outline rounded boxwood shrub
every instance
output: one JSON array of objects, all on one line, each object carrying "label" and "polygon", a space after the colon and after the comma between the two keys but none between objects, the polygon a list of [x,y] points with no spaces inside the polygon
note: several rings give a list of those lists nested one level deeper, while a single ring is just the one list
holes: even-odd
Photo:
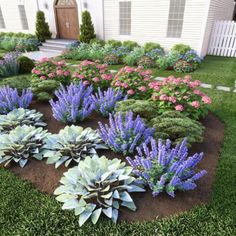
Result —
[{"label": "rounded boxwood shrub", "polygon": [[109,40],[108,39],[107,44],[110,45],[115,48],[120,47],[122,46],[122,42],[117,40]]},{"label": "rounded boxwood shrub", "polygon": [[130,51],[134,49],[136,47],[140,47],[140,46],[137,42],[128,40],[126,42],[125,40],[122,44],[123,46],[128,48]]},{"label": "rounded boxwood shrub", "polygon": [[163,52],[164,50],[159,43],[149,42],[148,42],[144,44],[144,49],[146,53],[150,52],[155,49],[161,49]]},{"label": "rounded boxwood shrub", "polygon": [[199,143],[203,141],[203,134],[204,128],[201,124],[200,122],[196,121],[185,116],[185,115],[178,111],[168,111],[166,112],[165,112],[161,115],[154,118],[149,122],[150,127],[156,128],[155,129],[155,133],[154,135],[156,139],[162,138],[165,139],[169,139],[175,144],[179,143],[177,142],[182,142],[186,137],[189,145],[197,142]]},{"label": "rounded boxwood shrub", "polygon": [[19,63],[19,73],[21,74],[30,73],[34,67],[35,66],[34,61],[29,58],[25,56],[21,56],[17,58],[17,62]]}]

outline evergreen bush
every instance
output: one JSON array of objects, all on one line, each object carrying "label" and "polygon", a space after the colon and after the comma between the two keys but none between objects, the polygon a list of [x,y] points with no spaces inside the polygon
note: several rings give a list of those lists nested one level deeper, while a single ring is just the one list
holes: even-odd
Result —
[{"label": "evergreen bush", "polygon": [[25,56],[21,56],[17,58],[17,62],[19,63],[19,73],[21,74],[30,73],[34,67],[35,65],[33,61],[34,60],[32,60],[29,58]]},{"label": "evergreen bush", "polygon": [[51,38],[51,32],[50,32],[48,23],[45,20],[45,16],[43,11],[38,11],[36,17],[36,33],[35,33],[37,38],[42,42],[44,42],[46,39]]},{"label": "evergreen bush", "polygon": [[96,38],[95,32],[90,13],[88,11],[84,11],[82,14],[82,23],[80,27],[80,41],[86,43],[90,43],[91,40]]}]

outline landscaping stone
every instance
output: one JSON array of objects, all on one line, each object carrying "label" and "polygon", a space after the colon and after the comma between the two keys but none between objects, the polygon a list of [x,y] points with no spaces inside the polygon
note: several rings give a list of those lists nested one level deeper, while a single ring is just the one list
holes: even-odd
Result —
[{"label": "landscaping stone", "polygon": [[116,73],[118,71],[116,70],[110,70],[111,73]]},{"label": "landscaping stone", "polygon": [[230,87],[222,86],[216,86],[217,91],[218,90],[230,92]]},{"label": "landscaping stone", "polygon": [[210,84],[202,83],[200,86],[204,88],[209,88],[210,89],[214,87]]},{"label": "landscaping stone", "polygon": [[153,79],[156,80],[163,81],[164,79],[164,77],[157,77]]}]

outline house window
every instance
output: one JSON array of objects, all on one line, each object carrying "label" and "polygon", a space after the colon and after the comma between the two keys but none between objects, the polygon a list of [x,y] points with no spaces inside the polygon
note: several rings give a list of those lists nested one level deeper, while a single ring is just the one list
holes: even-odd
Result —
[{"label": "house window", "polygon": [[183,23],[185,7],[186,0],[170,0],[169,15],[168,22],[167,37],[181,38]]},{"label": "house window", "polygon": [[5,23],[2,12],[1,7],[0,8],[0,28],[6,28]]},{"label": "house window", "polygon": [[24,30],[28,30],[29,29],[28,22],[26,14],[25,7],[24,5],[18,5],[19,13],[22,26],[23,31]]},{"label": "house window", "polygon": [[131,33],[131,2],[129,1],[121,1],[123,2],[119,2],[119,25],[120,35],[130,35]]}]

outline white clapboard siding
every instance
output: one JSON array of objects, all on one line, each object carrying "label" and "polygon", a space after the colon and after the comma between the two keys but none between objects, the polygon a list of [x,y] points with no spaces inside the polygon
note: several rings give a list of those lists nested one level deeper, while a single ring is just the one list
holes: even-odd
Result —
[{"label": "white clapboard siding", "polygon": [[215,21],[213,28],[209,45],[208,54],[211,55],[221,56],[232,57],[236,57],[236,22],[232,21]]}]

